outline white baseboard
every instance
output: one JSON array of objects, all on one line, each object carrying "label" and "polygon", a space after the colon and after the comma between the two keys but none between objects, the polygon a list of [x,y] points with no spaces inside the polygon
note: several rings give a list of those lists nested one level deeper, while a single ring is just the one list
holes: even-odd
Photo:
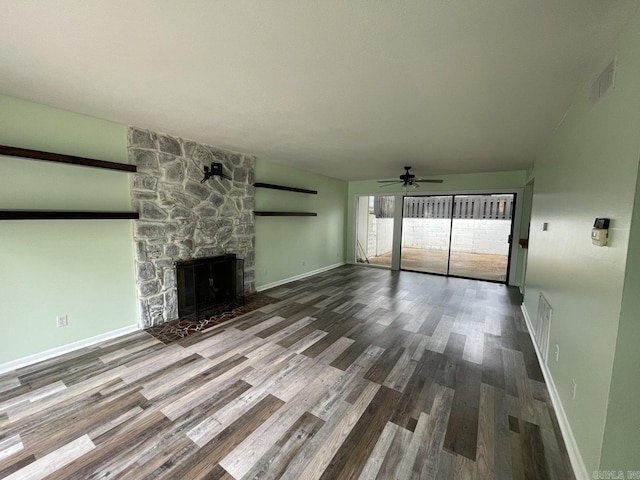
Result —
[{"label": "white baseboard", "polygon": [[8,362],[0,364],[0,374],[37,363],[51,358],[102,342],[110,340],[139,330],[139,325],[132,325],[95,336],[41,352]]},{"label": "white baseboard", "polygon": [[308,272],[274,282],[257,287],[255,291],[259,292],[283,285],[290,282],[300,280],[332,269],[337,268],[346,264],[345,262],[342,262],[324,267]]},{"label": "white baseboard", "polygon": [[552,402],[573,469],[577,480],[588,480],[591,478],[588,473],[577,444],[564,409],[552,376],[547,364],[543,361],[542,356],[534,337],[534,330],[526,307],[523,302],[521,308],[542,372],[549,391]]},{"label": "white baseboard", "polygon": [[[538,354],[538,348],[537,344],[535,340],[535,330],[532,323],[529,314],[523,302],[521,305],[521,310],[531,338],[531,339]],[[540,363],[543,368],[547,367],[544,361],[542,361],[540,356],[538,356],[539,363]]]}]

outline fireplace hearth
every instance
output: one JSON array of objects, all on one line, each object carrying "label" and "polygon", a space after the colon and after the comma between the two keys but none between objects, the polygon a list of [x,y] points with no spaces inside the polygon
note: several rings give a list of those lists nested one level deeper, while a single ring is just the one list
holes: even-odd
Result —
[{"label": "fireplace hearth", "polygon": [[231,309],[244,304],[244,263],[242,259],[238,259],[235,254],[227,254],[218,256],[176,262],[177,293],[178,299],[178,313],[180,319],[199,319],[213,315],[225,309]]}]

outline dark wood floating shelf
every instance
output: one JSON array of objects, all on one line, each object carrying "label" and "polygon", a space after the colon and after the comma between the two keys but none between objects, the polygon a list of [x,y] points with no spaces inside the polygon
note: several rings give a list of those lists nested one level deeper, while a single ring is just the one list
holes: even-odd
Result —
[{"label": "dark wood floating shelf", "polygon": [[83,220],[96,219],[100,220],[117,219],[139,219],[139,212],[123,212],[101,211],[57,211],[35,210],[0,210],[0,220]]},{"label": "dark wood floating shelf", "polygon": [[272,211],[255,211],[254,214],[256,216],[317,216],[317,213],[307,212],[294,212]]},{"label": "dark wood floating shelf", "polygon": [[279,190],[295,192],[301,193],[312,194],[318,194],[317,190],[311,190],[293,187],[264,183],[256,182],[253,187],[260,188],[265,188]]},{"label": "dark wood floating shelf", "polygon": [[40,160],[99,168],[128,172],[136,172],[138,168],[134,165],[93,159],[68,155],[40,151],[8,146],[0,145],[0,155],[4,155],[23,158]]}]

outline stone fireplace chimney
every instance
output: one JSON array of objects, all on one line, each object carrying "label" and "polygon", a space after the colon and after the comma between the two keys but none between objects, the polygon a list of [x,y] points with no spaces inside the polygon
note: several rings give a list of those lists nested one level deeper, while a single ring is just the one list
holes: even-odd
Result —
[{"label": "stone fireplace chimney", "polygon": [[[244,292],[250,293],[255,291],[254,215],[254,157],[218,149],[213,147],[130,126],[128,134],[129,162],[137,166],[137,173],[132,176],[132,208],[140,213],[140,219],[134,222],[133,232],[136,251],[136,268],[140,321],[144,329],[178,318],[175,262],[232,253],[244,261]],[[222,163],[224,171],[232,180],[214,177],[202,183],[204,168],[214,162]]]}]

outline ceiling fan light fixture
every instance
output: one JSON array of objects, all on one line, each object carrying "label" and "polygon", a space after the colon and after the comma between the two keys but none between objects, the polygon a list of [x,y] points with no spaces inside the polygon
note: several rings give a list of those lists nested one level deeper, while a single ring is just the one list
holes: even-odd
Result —
[{"label": "ceiling fan light fixture", "polygon": [[415,188],[419,188],[421,182],[430,183],[441,183],[444,181],[440,179],[426,179],[418,178],[413,174],[410,173],[411,166],[404,166],[405,173],[399,176],[399,181],[385,180],[378,180],[378,183],[387,184],[381,186],[386,186],[394,184],[401,184],[404,191],[407,191],[409,187]]}]

